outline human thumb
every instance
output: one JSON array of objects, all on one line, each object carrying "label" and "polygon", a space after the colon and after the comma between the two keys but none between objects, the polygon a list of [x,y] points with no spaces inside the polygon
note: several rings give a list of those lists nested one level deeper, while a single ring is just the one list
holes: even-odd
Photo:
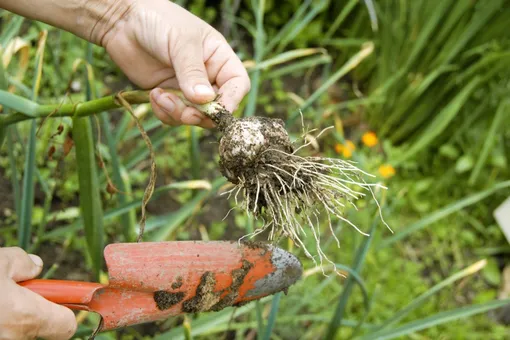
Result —
[{"label": "human thumb", "polygon": [[209,81],[203,57],[202,43],[198,38],[189,40],[175,47],[171,54],[172,62],[180,88],[187,99],[194,103],[201,104],[214,100],[216,95]]},{"label": "human thumb", "polygon": [[40,274],[43,267],[43,262],[39,256],[31,254],[27,254],[24,250],[18,247],[8,247],[4,248],[0,248],[0,275],[1,275],[18,282],[33,278]]}]

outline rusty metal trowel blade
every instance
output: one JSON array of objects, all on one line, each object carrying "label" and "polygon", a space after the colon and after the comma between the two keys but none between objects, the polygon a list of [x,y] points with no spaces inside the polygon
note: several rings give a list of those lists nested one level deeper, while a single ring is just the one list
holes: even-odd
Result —
[{"label": "rusty metal trowel blade", "polygon": [[111,329],[160,319],[179,314],[222,310],[226,307],[239,305],[286,289],[293,284],[301,277],[302,267],[298,259],[293,255],[279,248],[259,243],[245,243],[218,241],[209,242],[182,241],[184,242],[153,242],[109,244],[105,250],[105,258],[109,274],[109,285],[96,293],[89,306],[103,316],[104,329]]}]

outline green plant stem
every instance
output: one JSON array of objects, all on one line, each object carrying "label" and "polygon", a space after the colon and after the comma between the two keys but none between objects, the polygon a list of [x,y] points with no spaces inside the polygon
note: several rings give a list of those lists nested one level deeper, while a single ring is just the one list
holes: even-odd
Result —
[{"label": "green plant stem", "polygon": [[474,185],[478,178],[480,173],[488,158],[490,153],[491,152],[499,134],[498,130],[499,130],[505,126],[504,121],[505,117],[510,110],[510,100],[504,100],[499,106],[493,119],[492,123],[488,132],[485,139],[483,146],[479,155],[478,160],[469,178],[468,182],[470,185]]},{"label": "green plant stem", "polygon": [[[117,151],[117,146],[115,142],[115,136],[109,131],[112,131],[108,117],[107,112],[102,112],[100,116],[101,128],[104,132],[102,134],[106,140],[109,150],[111,161],[112,180],[116,188],[122,193],[131,193],[131,188],[128,174],[123,179],[122,172],[124,167],[120,160]],[[125,242],[129,242],[135,240],[136,236],[134,231],[136,222],[133,218],[132,212],[128,212],[121,216],[120,220],[122,224],[122,228]],[[127,198],[125,194],[121,194],[116,197],[120,206],[127,203]]]},{"label": "green plant stem", "polygon": [[36,129],[36,123],[33,121],[30,128],[27,150],[27,154],[25,162],[23,180],[23,194],[19,224],[19,237],[18,235],[19,246],[24,249],[28,249],[31,233],[32,212],[33,208],[35,191],[34,177],[35,177],[34,171],[35,167]]},{"label": "green plant stem", "polygon": [[12,127],[10,128],[6,128],[7,134],[8,152],[9,162],[11,173],[11,183],[14,196],[15,204],[15,210],[18,219],[20,215],[21,205],[21,196],[19,179],[16,161],[16,157],[14,151],[14,141]]},{"label": "green plant stem", "polygon": [[257,325],[258,331],[257,335],[257,339],[261,340],[264,333],[264,323],[262,313],[262,306],[259,300],[258,300],[255,302],[256,306],[256,311]]},{"label": "green plant stem", "polygon": [[80,193],[80,204],[89,254],[93,263],[95,278],[98,280],[103,261],[102,255],[104,240],[103,219],[102,204],[101,206],[99,187],[97,176],[96,161],[93,148],[93,141],[91,124],[88,118],[77,118],[73,118],[73,137],[76,147],[76,155]]},{"label": "green plant stem", "polygon": [[[106,111],[123,106],[116,100],[117,94],[111,95],[97,99],[76,103],[40,105],[25,98],[5,91],[0,91],[0,104],[20,111],[4,115],[0,115],[0,128],[26,120],[38,118],[65,117],[84,117],[92,115],[98,112]],[[218,104],[215,102],[200,104],[196,104],[189,102],[180,90],[166,89],[165,91],[178,95],[185,104],[196,108],[207,116],[211,116],[218,111],[217,106],[211,104]],[[149,90],[145,91],[137,90],[139,91],[128,91],[120,93],[125,100],[132,105],[150,103]]]},{"label": "green plant stem", "polygon": [[[60,117],[84,117],[92,115],[98,112],[104,111],[119,107],[122,105],[116,101],[116,95],[112,95],[106,97],[74,104],[62,104],[38,105],[32,117],[26,115],[26,112],[17,112],[0,117],[0,125],[8,125],[33,118]],[[149,91],[131,91],[121,94],[130,104],[139,104],[149,102]],[[8,98],[13,101],[27,101],[23,97],[12,94],[7,95],[2,93],[3,97]]]},{"label": "green plant stem", "polygon": [[[136,227],[137,222],[136,219],[136,211],[133,209],[125,212],[121,217],[121,223],[123,223],[123,227],[122,229],[124,236],[125,242],[133,241],[137,238]],[[119,169],[120,174],[122,182],[122,188],[124,188],[125,195],[121,194],[120,196],[129,196],[133,194],[132,189],[130,178],[126,168],[122,165]],[[127,199],[127,197],[119,198],[119,206],[125,206],[130,203]],[[158,189],[157,188],[153,194],[154,199]],[[107,213],[102,217],[105,219]]]},{"label": "green plant stem", "polygon": [[[266,38],[263,24],[264,16],[265,0],[260,0],[257,5],[255,1],[252,1],[252,5],[255,11],[256,27],[257,27],[255,39],[255,64],[258,65],[261,63],[263,56],[264,50],[264,46]],[[252,75],[252,84],[250,92],[248,96],[248,100],[244,115],[248,117],[254,115],[256,110],[258,94],[259,90],[261,74],[261,70],[255,70]]]},{"label": "green plant stem", "polygon": [[[334,314],[329,324],[325,338],[326,339],[330,340],[334,339],[338,330],[342,323],[342,320],[346,311],[347,304],[350,297],[356,281],[353,275],[349,275],[345,281],[344,288],[337,303]],[[352,267],[352,271],[357,274],[360,273],[367,253],[371,243],[374,237],[377,225],[377,218],[374,218],[369,234],[371,235],[364,240],[357,249],[354,262]]]},{"label": "green plant stem", "polygon": [[[32,227],[32,215],[35,202],[35,174],[37,170],[36,159],[36,137],[37,128],[36,121],[32,120],[28,137],[22,187],[22,198],[21,198],[18,235],[18,243],[21,248],[28,250],[31,237]],[[36,54],[35,71],[35,76],[33,80],[31,100],[24,99],[20,101],[8,104],[17,104],[21,103],[23,108],[29,107],[33,105],[38,105],[37,101],[41,82],[45,47],[47,34],[47,31],[41,31],[41,33]],[[10,93],[2,90],[2,95]]]},{"label": "green plant stem", "polygon": [[282,293],[281,292],[276,294],[275,295],[273,299],[270,313],[269,318],[264,334],[263,340],[269,340],[271,339],[271,335],[275,324],[278,313],[280,301]]},{"label": "green plant stem", "polygon": [[6,138],[7,134],[7,126],[0,126],[0,149],[1,149]]},{"label": "green plant stem", "polygon": [[199,139],[198,135],[197,128],[189,125],[188,129],[189,145],[191,164],[191,170],[192,178],[196,180],[197,179],[201,178],[200,157],[200,150]]},{"label": "green plant stem", "polygon": [[300,111],[306,110],[309,107],[319,98],[335,83],[341,78],[358,66],[364,59],[371,55],[374,49],[374,44],[371,42],[364,44],[359,52],[352,57],[337,71],[327,80],[300,106],[299,110],[295,112],[288,118],[286,124],[291,125],[300,115]]}]

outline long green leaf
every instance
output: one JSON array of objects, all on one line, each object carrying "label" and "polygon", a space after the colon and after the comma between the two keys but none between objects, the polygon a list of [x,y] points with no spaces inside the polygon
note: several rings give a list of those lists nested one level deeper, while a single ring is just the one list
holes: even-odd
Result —
[{"label": "long green leaf", "polygon": [[[167,240],[172,233],[197,210],[201,203],[217,191],[227,181],[222,177],[213,182],[211,190],[202,192],[196,195],[192,200],[187,203],[177,211],[163,216],[160,216],[147,220],[146,231],[152,234],[148,237],[152,241],[162,241]],[[151,232],[157,228],[156,232]]]},{"label": "long green leaf", "polygon": [[312,2],[311,10],[307,12],[305,16],[300,20],[296,22],[291,26],[291,30],[286,34],[282,36],[280,41],[276,50],[279,53],[283,51],[287,45],[297,37],[299,33],[303,31],[313,19],[327,7],[328,0],[316,0]]},{"label": "long green leaf", "polygon": [[286,66],[283,66],[273,70],[266,75],[267,79],[279,78],[285,75],[296,72],[313,68],[319,65],[331,63],[332,59],[329,55],[320,55],[311,57],[298,61],[292,63]]},{"label": "long green leaf", "polygon": [[28,116],[35,117],[37,110],[39,106],[34,100],[30,100],[20,96],[2,90],[0,93],[0,103],[4,106],[8,107],[15,111],[22,113]]},{"label": "long green leaf", "polygon": [[373,96],[365,98],[348,100],[343,102],[332,104],[327,107],[331,110],[339,110],[347,108],[353,110],[358,107],[368,106],[372,104],[378,103],[382,103],[385,99],[378,97]]},{"label": "long green leaf", "polygon": [[475,77],[469,84],[465,86],[461,92],[439,113],[427,127],[418,140],[414,143],[411,146],[401,157],[394,161],[396,165],[410,158],[430,144],[437,136],[441,134],[454,118],[472,93],[477,87],[481,81],[479,77]]},{"label": "long green leaf", "polygon": [[481,170],[484,165],[493,146],[495,142],[497,137],[496,135],[498,130],[502,128],[503,119],[510,114],[509,110],[510,106],[510,100],[504,100],[499,106],[494,117],[490,128],[485,138],[483,146],[475,166],[468,181],[469,184],[473,185],[478,178]]},{"label": "long green leaf", "polygon": [[[28,250],[31,236],[32,226],[32,213],[35,199],[34,195],[35,187],[35,172],[36,164],[35,159],[36,155],[36,134],[37,126],[34,119],[30,124],[30,130],[28,139],[23,178],[22,195],[19,220],[18,239],[18,243],[21,248]],[[36,53],[35,68],[35,74],[32,89],[32,101],[37,102],[43,69],[43,63],[47,32],[43,31],[40,36],[38,48]]]},{"label": "long green leaf", "polygon": [[35,165],[36,137],[36,124],[34,120],[31,124],[29,135],[29,140],[27,146],[27,152],[25,161],[23,178],[21,207],[20,211],[18,236],[19,246],[24,249],[28,249],[30,240],[31,232],[32,213],[34,202],[34,190],[35,182],[34,178],[35,176],[34,171],[36,164]]},{"label": "long green leaf", "polygon": [[[95,145],[93,136],[91,119],[88,117],[73,117],[72,121],[73,125],[72,129],[74,142],[79,183],[79,192],[80,208],[82,216],[88,252],[92,263],[96,280],[99,279],[100,272],[102,268],[103,262],[104,234],[102,202],[96,163],[95,150]],[[93,87],[93,76],[87,72],[86,82],[87,100],[91,100],[94,94]],[[87,44],[87,54],[91,54],[91,45]]]},{"label": "long green leaf", "polygon": [[[255,56],[255,64],[260,64],[264,54],[264,48],[266,39],[266,35],[263,24],[264,20],[265,0],[256,1],[256,0],[251,1],[255,16],[256,22],[256,34],[254,42]],[[256,110],[258,96],[261,79],[261,70],[255,70],[251,75],[251,88],[248,97],[248,101],[244,113],[244,115],[248,117],[254,115]]]},{"label": "long green leaf", "polygon": [[87,117],[82,118],[76,117],[73,120],[73,140],[74,140],[79,183],[79,191],[80,207],[82,215],[88,251],[93,264],[95,274],[97,279],[103,263],[103,232],[103,216],[100,191],[98,179],[97,175],[96,160],[94,152],[94,144],[90,119]]},{"label": "long green leaf", "polygon": [[198,137],[197,127],[189,126],[188,129],[189,146],[191,162],[191,168],[192,178],[196,180],[201,178],[200,155],[200,149]]},{"label": "long green leaf", "polygon": [[[399,104],[384,123],[380,132],[381,135],[390,135],[394,139],[400,138],[400,134],[403,134],[407,132],[402,126],[402,121],[406,122],[412,120],[411,116],[405,114],[412,111],[413,106],[415,110],[416,101],[424,97],[424,94],[437,80],[441,76],[445,73],[456,70],[458,68],[451,66],[447,66],[436,69],[428,75],[416,86],[411,85],[403,92],[399,98]],[[397,125],[400,126],[396,131],[391,129]]]},{"label": "long green leaf", "polygon": [[[163,124],[160,120],[154,117],[150,117],[152,118],[145,120],[142,125],[145,131],[148,133],[148,132],[161,127]],[[124,134],[123,133],[122,138],[117,140],[117,135],[116,138],[116,143],[120,143],[122,141],[128,141],[139,137],[141,134],[139,129],[131,129]],[[128,120],[132,120],[132,117],[130,115],[126,115],[123,117],[127,117]],[[121,123],[121,125],[123,121],[122,119]]]},{"label": "long green leaf", "polygon": [[458,320],[506,306],[510,303],[510,299],[492,301],[487,303],[458,308],[453,310],[438,313],[432,316],[409,323],[397,328],[381,332],[370,334],[361,338],[363,340],[381,340],[392,339],[404,336],[438,325]]},{"label": "long green leaf", "polygon": [[[133,117],[129,114],[125,113],[119,123],[116,124],[115,131],[115,144],[119,144],[123,141],[126,141],[136,137],[140,137],[141,133],[139,129],[132,129],[128,130],[128,128],[133,122]],[[155,117],[151,117],[151,118],[143,121],[142,125],[147,133],[152,130],[162,125],[161,121]],[[147,103],[138,106],[137,110],[140,108],[148,111],[151,105]]]},{"label": "long green leaf", "polygon": [[[3,63],[4,62],[0,62],[0,90],[2,90],[6,91],[8,87],[8,83],[7,79],[8,77],[4,68]],[[3,52],[0,48],[0,59],[3,59]]]},{"label": "long green leaf", "polygon": [[486,260],[482,260],[468,267],[440,282],[415,299],[404,308],[395,314],[390,318],[384,322],[381,326],[377,328],[377,332],[381,330],[397,323],[404,318],[410,313],[418,308],[429,298],[444,288],[461,279],[470,275],[472,275],[481,270],[486,265],[487,261]]},{"label": "long green leaf", "polygon": [[327,51],[323,49],[315,48],[303,48],[305,49],[300,49],[284,52],[273,57],[265,60],[257,64],[253,65],[253,67],[249,68],[249,71],[262,70],[267,70],[274,66],[278,65],[301,58],[316,54],[322,54],[323,56],[327,56]]},{"label": "long green leaf", "polygon": [[327,278],[323,280],[319,284],[312,286],[312,288],[307,289],[307,294],[298,299],[294,305],[289,306],[287,310],[287,314],[292,315],[298,315],[301,308],[306,308],[306,306],[312,303],[319,298],[324,291],[329,285],[337,283],[335,280],[338,279],[332,275]]},{"label": "long green leaf", "polygon": [[264,333],[264,328],[265,330],[263,317],[262,312],[262,305],[258,299],[256,302],[255,300],[256,309],[255,311],[257,323],[257,339],[260,339]]},{"label": "long green leaf", "polygon": [[427,48],[431,36],[438,26],[438,24],[448,12],[448,11],[451,6],[451,0],[442,0],[435,6],[434,15],[429,18],[431,19],[426,21],[426,25],[422,28],[418,37],[412,45],[412,49],[407,59],[405,64],[404,69],[409,69],[413,64],[423,50]]},{"label": "long green leaf", "polygon": [[377,14],[375,9],[374,4],[372,0],[364,0],[369,16],[371,24],[372,29],[374,32],[378,31],[379,24],[378,23]]},{"label": "long green leaf", "polygon": [[264,56],[270,53],[276,45],[278,45],[283,38],[285,36],[291,31],[293,27],[297,25],[301,21],[302,21],[307,12],[308,8],[312,4],[312,0],[304,0],[299,7],[295,12],[292,17],[268,43],[264,50]]},{"label": "long green leaf", "polygon": [[[374,46],[372,43],[367,43],[361,50],[352,57],[322,85],[300,106],[299,110],[305,110],[310,106],[322,95],[326,92],[329,87],[335,83],[341,78],[357,66],[367,57],[373,52]],[[298,110],[292,114],[287,121],[287,125],[291,125],[294,120],[299,117],[300,111]]]},{"label": "long green leaf", "polygon": [[323,41],[323,44],[326,45],[335,47],[339,48],[343,48],[354,47],[359,48],[364,44],[370,41],[366,39],[348,38],[337,38],[335,39],[328,39]]},{"label": "long green leaf", "polygon": [[0,46],[5,47],[9,41],[13,38],[18,34],[25,19],[25,18],[21,16],[15,15],[7,24],[6,26],[2,28],[2,32],[0,36]]},{"label": "long green leaf", "polygon": [[13,190],[15,205],[15,211],[19,219],[21,208],[21,203],[20,182],[19,184],[17,165],[16,158],[14,154],[15,143],[12,134],[12,130],[8,130],[7,135],[8,155],[10,168],[11,172],[11,183]]},{"label": "long green leaf", "polygon": [[[505,51],[503,52],[496,52],[486,53],[481,59],[466,70],[460,75],[456,81],[461,84],[467,81],[473,77],[478,74],[483,74],[484,77],[500,67],[506,68],[510,63],[510,51]],[[488,69],[491,72],[487,72]]]},{"label": "long green leaf", "polygon": [[[128,155],[124,161],[125,168],[129,170],[136,166],[137,164],[148,157],[150,151],[145,144],[143,144],[135,149]],[[169,130],[171,131],[173,128],[162,127],[156,132],[151,136],[151,141],[154,149],[156,150],[159,146],[163,144],[165,140],[168,135]]]},{"label": "long green leaf", "polygon": [[349,275],[355,282],[360,288],[363,298],[364,302],[365,314],[368,314],[369,310],[369,295],[364,280],[359,276],[358,271],[346,266],[339,264],[335,264],[336,268],[347,272]]},{"label": "long green leaf", "polygon": [[[191,190],[198,189],[202,189],[211,190],[212,188],[209,182],[203,181],[185,181],[183,182],[176,182],[163,186],[158,187],[153,194],[152,199],[155,199],[162,194],[174,189],[187,189]],[[142,198],[139,198],[132,201],[126,202],[125,204],[105,212],[103,216],[103,221],[106,222],[119,217],[127,213],[131,212],[142,205]],[[83,220],[81,219],[74,223],[65,227],[62,227],[46,233],[43,237],[43,240],[49,240],[66,235],[66,234],[74,232],[83,226]],[[65,220],[76,217],[80,214],[74,211],[61,218],[60,213],[55,214],[50,217],[58,220]],[[136,230],[134,232],[136,236]]]},{"label": "long green leaf", "polygon": [[450,63],[468,43],[472,38],[487,26],[491,19],[497,12],[501,10],[502,1],[498,0],[493,0],[480,7],[474,14],[468,26],[464,28],[461,35],[455,38],[453,46],[446,45],[444,49],[445,58],[438,58],[445,64]]},{"label": "long green leaf", "polygon": [[[131,209],[121,216],[123,216],[122,223],[126,223],[122,228],[125,240],[135,240],[137,236],[136,231],[137,218],[135,209]],[[121,179],[123,183],[123,187],[127,196],[132,195],[132,188],[129,176],[127,170],[122,166],[120,170]],[[128,204],[128,201],[124,199],[119,199],[119,204],[126,205]],[[107,211],[104,216],[105,221],[106,219]],[[140,207],[142,201],[140,199]],[[123,195],[122,193],[119,194]]]},{"label": "long green leaf", "polygon": [[255,37],[257,33],[256,34],[256,29],[252,24],[252,23],[245,19],[241,17],[230,15],[232,14],[227,14],[226,13],[225,18],[238,25],[242,27],[253,37]]},{"label": "long green leaf", "polygon": [[283,293],[279,292],[273,297],[271,308],[268,321],[265,330],[264,334],[262,338],[264,340],[270,340],[274,325],[275,325],[278,313],[280,301],[282,294]]},{"label": "long green leaf", "polygon": [[7,134],[7,126],[1,126],[0,124],[0,151],[2,147],[5,140],[6,140]]},{"label": "long green leaf", "polygon": [[[443,48],[449,38],[454,38],[459,36],[457,35],[453,35],[455,28],[461,22],[463,17],[468,17],[472,11],[474,3],[467,1],[453,1],[453,7],[448,10],[448,14],[437,28],[438,32],[434,34],[434,39],[426,43],[427,50],[434,46],[434,50],[428,51],[427,55],[423,58],[426,63],[434,65],[435,63],[431,63],[430,60],[437,60],[438,56],[437,50]],[[436,6],[434,6],[434,14],[436,11]],[[447,47],[444,51],[448,51]]]},{"label": "long green leaf", "polygon": [[26,97],[31,97],[31,89],[27,86],[15,78],[16,77],[9,76],[8,79],[9,85],[11,85],[15,87],[18,90]]},{"label": "long green leaf", "polygon": [[484,199],[490,196],[496,192],[503,189],[510,188],[510,181],[506,181],[494,185],[492,188],[482,191],[450,204],[445,207],[434,212],[429,215],[405,228],[401,232],[397,233],[390,237],[383,240],[378,247],[380,249],[388,246],[420,230],[421,230],[435,222],[440,220],[466,207],[479,202]]},{"label": "long green leaf", "polygon": [[[129,194],[131,190],[127,188],[127,183],[129,183],[129,176],[125,175],[128,178],[123,178],[121,171],[123,166],[118,155],[114,136],[111,132],[111,128],[107,112],[100,113],[101,128],[103,132],[101,136],[105,136],[109,152],[111,163],[112,180],[114,185],[120,192]],[[136,236],[133,232],[135,228],[135,223],[128,212],[120,217],[125,242],[129,242],[134,240]],[[123,194],[117,195],[118,204],[122,205],[127,202],[127,197]]]},{"label": "long green leaf", "polygon": [[38,171],[38,180],[42,187],[45,194],[45,197],[43,207],[43,211],[40,223],[37,228],[37,241],[34,245],[31,250],[32,254],[36,252],[42,238],[46,231],[46,227],[49,221],[48,217],[50,213],[52,201],[53,201],[53,191],[47,185],[47,184],[42,177]]},{"label": "long green leaf", "polygon": [[[248,321],[246,322],[231,322],[233,323],[226,322],[213,326],[206,331],[204,335],[208,335],[210,336],[223,332],[237,331],[237,334],[245,334],[244,332],[252,330],[257,326],[255,321]],[[312,324],[321,324],[327,321],[328,317],[327,315],[314,313],[315,314],[293,315],[281,315],[280,321],[288,326],[294,325],[299,328],[299,324],[307,323]],[[344,320],[341,326],[354,327],[358,323],[354,320]],[[310,330],[313,336],[309,336],[305,333],[302,338],[307,339],[314,339],[313,334],[314,330]],[[277,334],[273,334],[273,339],[282,339]],[[363,328],[365,329],[369,328],[368,326]],[[173,336],[171,339],[175,339]]]},{"label": "long green leaf", "polygon": [[[152,198],[155,199],[162,194],[175,189],[187,189],[191,190],[198,189],[212,190],[213,189],[210,183],[205,181],[185,181],[181,182],[176,182],[163,186],[158,187],[153,193]],[[116,208],[109,210],[104,214],[105,220],[111,219],[120,216],[133,209],[141,206],[142,202],[141,198],[128,202]]]},{"label": "long green leaf", "polygon": [[[353,275],[349,275],[345,281],[344,288],[338,300],[333,317],[331,319],[324,339],[329,340],[334,339],[339,327],[341,326],[343,317],[356,280]],[[369,234],[370,236],[365,238],[358,248],[356,254],[352,268],[352,271],[356,273],[360,273],[367,253],[375,234],[376,229],[378,222],[378,216],[373,221]]]},{"label": "long green leaf", "polygon": [[347,17],[352,11],[354,8],[359,2],[358,0],[351,0],[343,7],[342,11],[339,14],[335,19],[335,20],[330,26],[326,34],[325,35],[325,39],[327,39],[331,38],[336,31]]},{"label": "long green leaf", "polygon": [[[19,218],[20,214],[21,202],[20,183],[19,183],[16,158],[14,154],[14,150],[15,146],[12,134],[12,130],[7,126],[0,126],[0,150],[4,140],[7,140],[7,145],[10,170],[11,170],[11,183],[13,191],[14,196],[16,216]],[[7,90],[8,87],[7,76],[2,62],[0,62],[0,90]],[[9,114],[10,111],[6,106],[3,110],[5,114]]]},{"label": "long green leaf", "polygon": [[[121,170],[123,167],[119,159],[116,146],[116,140],[111,132],[110,124],[107,112],[103,112],[99,115],[100,127],[102,131],[101,136],[105,137],[108,148],[111,162],[112,179],[114,186],[122,193],[128,193],[131,191],[126,188],[126,181],[121,174]],[[92,61],[92,45],[88,43],[87,47],[86,64],[84,64],[86,71],[87,78],[86,79],[87,100],[97,97],[97,91],[93,86],[94,80],[94,76],[91,65]],[[133,234],[135,228],[135,224],[132,214],[128,212],[120,217],[125,241],[128,242],[133,240],[137,236]],[[123,194],[117,196],[119,204],[124,205],[127,201],[127,197]]]},{"label": "long green leaf", "polygon": [[[129,124],[132,120],[132,119],[131,115],[125,113],[119,123],[117,123],[115,131],[115,140],[116,144],[117,144],[121,143],[124,138],[125,134],[127,133],[127,129]],[[138,129],[133,130],[138,132]]]}]

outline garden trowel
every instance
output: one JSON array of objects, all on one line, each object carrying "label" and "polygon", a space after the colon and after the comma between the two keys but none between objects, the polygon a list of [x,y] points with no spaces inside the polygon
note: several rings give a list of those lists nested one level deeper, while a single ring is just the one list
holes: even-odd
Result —
[{"label": "garden trowel", "polygon": [[19,283],[51,301],[76,310],[84,310],[99,313],[103,320],[102,331],[158,320],[185,313],[217,311],[230,306],[239,306],[246,303],[280,291],[285,291],[301,277],[302,267],[298,259],[291,254],[279,248],[267,244],[218,241],[209,242],[178,241],[170,242],[117,243],[108,245],[104,252],[109,278],[108,284],[75,281],[35,279]]}]

